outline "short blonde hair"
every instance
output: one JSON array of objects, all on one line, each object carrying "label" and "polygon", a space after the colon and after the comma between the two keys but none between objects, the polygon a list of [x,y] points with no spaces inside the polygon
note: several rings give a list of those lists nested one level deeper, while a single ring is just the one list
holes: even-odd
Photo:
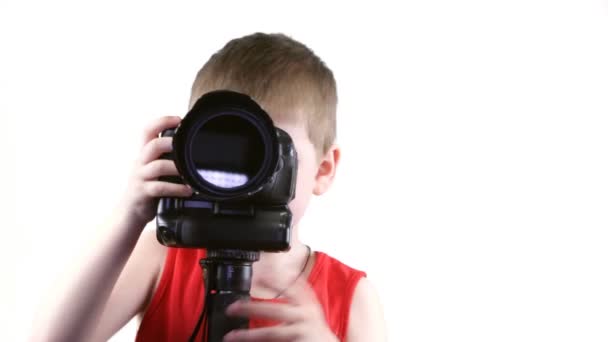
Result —
[{"label": "short blonde hair", "polygon": [[336,118],[337,96],[336,83],[332,72],[326,65],[313,51],[303,44],[283,34],[272,34],[256,33],[229,41],[224,47],[214,54],[198,73],[192,86],[190,106],[202,95],[210,91],[224,89],[240,92],[248,95],[261,105],[272,116],[273,120],[292,123],[296,122],[305,124],[311,141],[319,152],[326,153],[334,142],[336,135]]}]

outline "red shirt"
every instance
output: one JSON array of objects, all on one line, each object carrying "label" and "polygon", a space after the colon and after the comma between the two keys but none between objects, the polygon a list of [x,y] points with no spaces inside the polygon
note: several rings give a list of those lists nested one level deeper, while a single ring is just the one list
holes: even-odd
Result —
[{"label": "red shirt", "polygon": [[[207,255],[203,249],[169,248],[167,254],[163,273],[157,289],[145,314],[136,337],[137,342],[165,341],[187,342],[193,330],[200,315],[204,299],[204,288],[201,268],[198,261]],[[316,294],[318,300],[323,309],[328,325],[336,336],[342,341],[345,340],[351,303],[355,287],[360,279],[365,276],[364,272],[352,268],[346,265],[322,252],[316,252],[315,262],[307,279]],[[266,326],[274,324],[252,318],[249,323],[251,328]]]}]

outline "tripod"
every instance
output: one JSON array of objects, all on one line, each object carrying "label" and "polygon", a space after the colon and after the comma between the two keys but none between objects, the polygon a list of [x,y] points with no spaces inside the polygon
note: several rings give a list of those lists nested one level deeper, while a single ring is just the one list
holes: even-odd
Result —
[{"label": "tripod", "polygon": [[206,259],[200,259],[200,264],[203,269],[203,275],[205,287],[205,293],[204,306],[200,318],[190,339],[191,342],[195,340],[201,325],[203,322],[202,342],[220,342],[227,333],[235,329],[247,329],[250,321],[246,318],[226,316],[225,311],[228,306],[239,299],[249,299],[252,279],[252,263],[259,260],[259,252],[236,250],[208,250]]}]

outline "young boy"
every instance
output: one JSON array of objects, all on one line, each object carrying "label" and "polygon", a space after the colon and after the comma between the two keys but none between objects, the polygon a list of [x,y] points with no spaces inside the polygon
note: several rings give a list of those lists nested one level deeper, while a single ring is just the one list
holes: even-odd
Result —
[{"label": "young boy", "polygon": [[[277,126],[288,132],[294,142],[298,157],[296,197],[290,204],[293,215],[293,232],[290,251],[283,253],[262,253],[260,260],[254,263],[251,296],[258,299],[247,303],[238,302],[228,308],[227,314],[250,317],[251,329],[231,332],[224,341],[349,341],[382,341],[386,339],[378,297],[363,272],[351,268],[321,252],[313,252],[298,239],[298,224],[312,196],[324,194],[332,184],[340,157],[340,149],[335,145],[337,93],[333,74],[319,58],[306,46],[283,35],[258,33],[233,40],[212,56],[199,72],[193,84],[190,105],[206,92],[219,89],[233,90],[249,95],[269,113]],[[202,272],[198,262],[205,254],[205,250],[168,248],[158,243],[154,231],[142,233],[144,226],[154,218],[158,196],[191,196],[191,190],[188,186],[158,181],[158,177],[178,174],[173,161],[157,159],[171,149],[171,138],[158,138],[159,132],[179,125],[180,117],[163,117],[153,122],[145,131],[141,153],[131,178],[129,187],[112,220],[62,299],[58,299],[46,312],[48,317],[36,326],[34,341],[99,341],[108,339],[134,316],[140,313],[143,317],[136,341],[187,341],[200,315],[204,297]]]}]

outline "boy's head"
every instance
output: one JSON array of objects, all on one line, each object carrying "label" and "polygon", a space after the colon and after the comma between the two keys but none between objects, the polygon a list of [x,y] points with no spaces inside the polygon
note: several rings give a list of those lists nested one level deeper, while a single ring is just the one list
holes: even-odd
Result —
[{"label": "boy's head", "polygon": [[298,154],[298,174],[296,197],[290,206],[294,216],[294,224],[298,223],[304,212],[312,194],[320,195],[326,191],[332,183],[339,158],[339,149],[335,146],[337,93],[335,80],[331,71],[308,47],[282,34],[269,34],[258,33],[232,40],[210,58],[198,73],[192,87],[190,106],[194,104],[199,97],[210,91],[223,89],[235,91],[249,95],[267,111],[277,126],[289,133],[293,140]]}]

